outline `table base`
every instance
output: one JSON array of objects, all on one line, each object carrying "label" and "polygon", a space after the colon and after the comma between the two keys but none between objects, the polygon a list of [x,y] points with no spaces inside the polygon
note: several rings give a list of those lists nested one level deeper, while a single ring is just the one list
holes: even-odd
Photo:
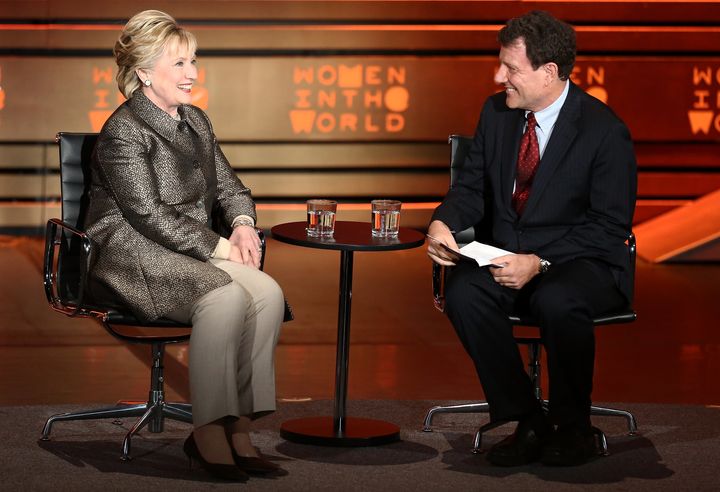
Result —
[{"label": "table base", "polygon": [[345,432],[340,436],[334,430],[333,417],[329,416],[303,418],[286,421],[281,425],[280,436],[289,441],[305,444],[333,446],[372,446],[390,443],[400,440],[399,427],[391,423],[379,420],[349,417],[345,418]]}]

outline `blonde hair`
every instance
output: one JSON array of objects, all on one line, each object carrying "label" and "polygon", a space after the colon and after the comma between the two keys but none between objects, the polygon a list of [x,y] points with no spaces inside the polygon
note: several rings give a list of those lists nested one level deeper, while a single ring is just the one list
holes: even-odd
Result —
[{"label": "blonde hair", "polygon": [[116,43],[113,51],[118,67],[118,72],[116,78],[119,89],[127,99],[143,84],[136,73],[138,69],[150,70],[162,55],[165,49],[171,42],[186,47],[192,52],[196,51],[197,41],[193,34],[179,26],[175,19],[162,11],[154,10],[147,10],[137,14],[130,19],[124,27]]}]

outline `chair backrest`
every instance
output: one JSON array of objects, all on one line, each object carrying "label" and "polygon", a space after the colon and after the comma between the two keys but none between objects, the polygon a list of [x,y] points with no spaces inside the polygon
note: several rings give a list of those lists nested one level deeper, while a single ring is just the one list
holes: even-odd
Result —
[{"label": "chair backrest", "polygon": [[[473,142],[473,137],[453,134],[448,138],[451,145],[450,174],[450,187],[451,189],[458,177],[461,170],[464,166],[471,147]],[[456,241],[460,247],[474,240],[486,242],[492,227],[490,220],[490,214],[486,214],[481,223],[473,227],[471,227],[455,235]],[[630,232],[626,242],[628,248],[631,282],[632,289],[630,299],[633,300],[634,280],[636,261],[636,242],[634,233]],[[486,202],[486,211],[488,206]]]},{"label": "chair backrest", "polygon": [[453,134],[449,136],[449,142],[451,146],[450,175],[450,186],[451,188],[456,181],[460,170],[464,167],[465,161],[473,141],[472,137]]},{"label": "chair backrest", "polygon": [[[460,173],[464,166],[471,147],[473,142],[473,137],[453,134],[448,138],[451,145],[450,174],[450,188],[452,188],[457,180]],[[459,248],[475,240],[482,242],[489,242],[492,227],[491,218],[491,214],[486,214],[479,224],[459,232],[454,235]],[[490,193],[486,193],[487,198]]]},{"label": "chair backrest", "polygon": [[[61,183],[62,222],[84,233],[84,221],[89,201],[88,194],[90,184],[92,155],[99,133],[79,133],[59,132],[56,139],[59,145],[59,155]],[[52,229],[57,231],[59,247],[57,255],[57,290],[63,302],[69,304],[83,304],[83,292],[87,270],[91,262],[88,237],[70,233],[65,229],[58,231],[56,227]],[[130,324],[133,319],[130,314],[112,310],[110,314],[116,318],[114,322],[121,324]],[[265,240],[263,232],[258,230],[262,246],[260,270],[263,270],[265,255]],[[178,326],[176,322],[161,319],[154,322],[154,325]],[[292,311],[286,301],[285,321],[293,319]],[[46,270],[52,266],[46,264]],[[226,231],[228,237],[230,231]]]},{"label": "chair backrest", "polygon": [[[56,139],[59,145],[59,156],[61,180],[61,190],[62,222],[82,232],[84,228],[83,222],[88,203],[91,157],[93,149],[97,140],[98,134],[75,133],[58,133]],[[59,233],[59,246],[57,254],[57,292],[65,304],[83,304],[82,295],[85,273],[89,261],[87,247],[82,237],[63,229]]]},{"label": "chair backrest", "polygon": [[87,193],[89,188],[91,156],[98,137],[97,133],[63,133],[57,134],[57,141],[59,145],[59,151],[61,182],[62,220],[66,223],[80,230],[84,229],[83,221],[88,203]]}]

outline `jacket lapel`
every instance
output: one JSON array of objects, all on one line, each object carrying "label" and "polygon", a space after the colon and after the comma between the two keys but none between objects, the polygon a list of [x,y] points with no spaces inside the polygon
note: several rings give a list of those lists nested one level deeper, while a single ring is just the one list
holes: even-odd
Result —
[{"label": "jacket lapel", "polygon": [[560,112],[533,181],[531,191],[522,218],[528,217],[540,199],[560,163],[577,135],[578,130],[577,126],[580,115],[580,100],[577,87],[572,83],[566,100]]},{"label": "jacket lapel", "polygon": [[178,122],[148,99],[139,88],[128,101],[131,110],[154,130],[170,142],[174,141],[178,125]]},{"label": "jacket lapel", "polygon": [[523,110],[515,110],[509,112],[505,122],[503,131],[506,133],[500,137],[503,144],[501,167],[501,194],[503,206],[515,213],[511,203],[517,163],[520,140],[523,132],[525,120]]}]

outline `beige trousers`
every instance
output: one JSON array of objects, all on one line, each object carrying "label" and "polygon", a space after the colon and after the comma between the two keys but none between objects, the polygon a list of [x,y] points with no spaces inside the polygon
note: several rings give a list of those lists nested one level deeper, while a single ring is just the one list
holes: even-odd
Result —
[{"label": "beige trousers", "polygon": [[211,263],[229,274],[234,281],[205,295],[193,304],[167,314],[166,317],[185,323],[192,324],[189,361],[190,386],[194,427],[198,427],[227,416],[256,418],[276,409],[275,388],[274,353],[284,313],[284,298],[280,287],[270,276],[259,270],[226,260],[210,259]]}]

